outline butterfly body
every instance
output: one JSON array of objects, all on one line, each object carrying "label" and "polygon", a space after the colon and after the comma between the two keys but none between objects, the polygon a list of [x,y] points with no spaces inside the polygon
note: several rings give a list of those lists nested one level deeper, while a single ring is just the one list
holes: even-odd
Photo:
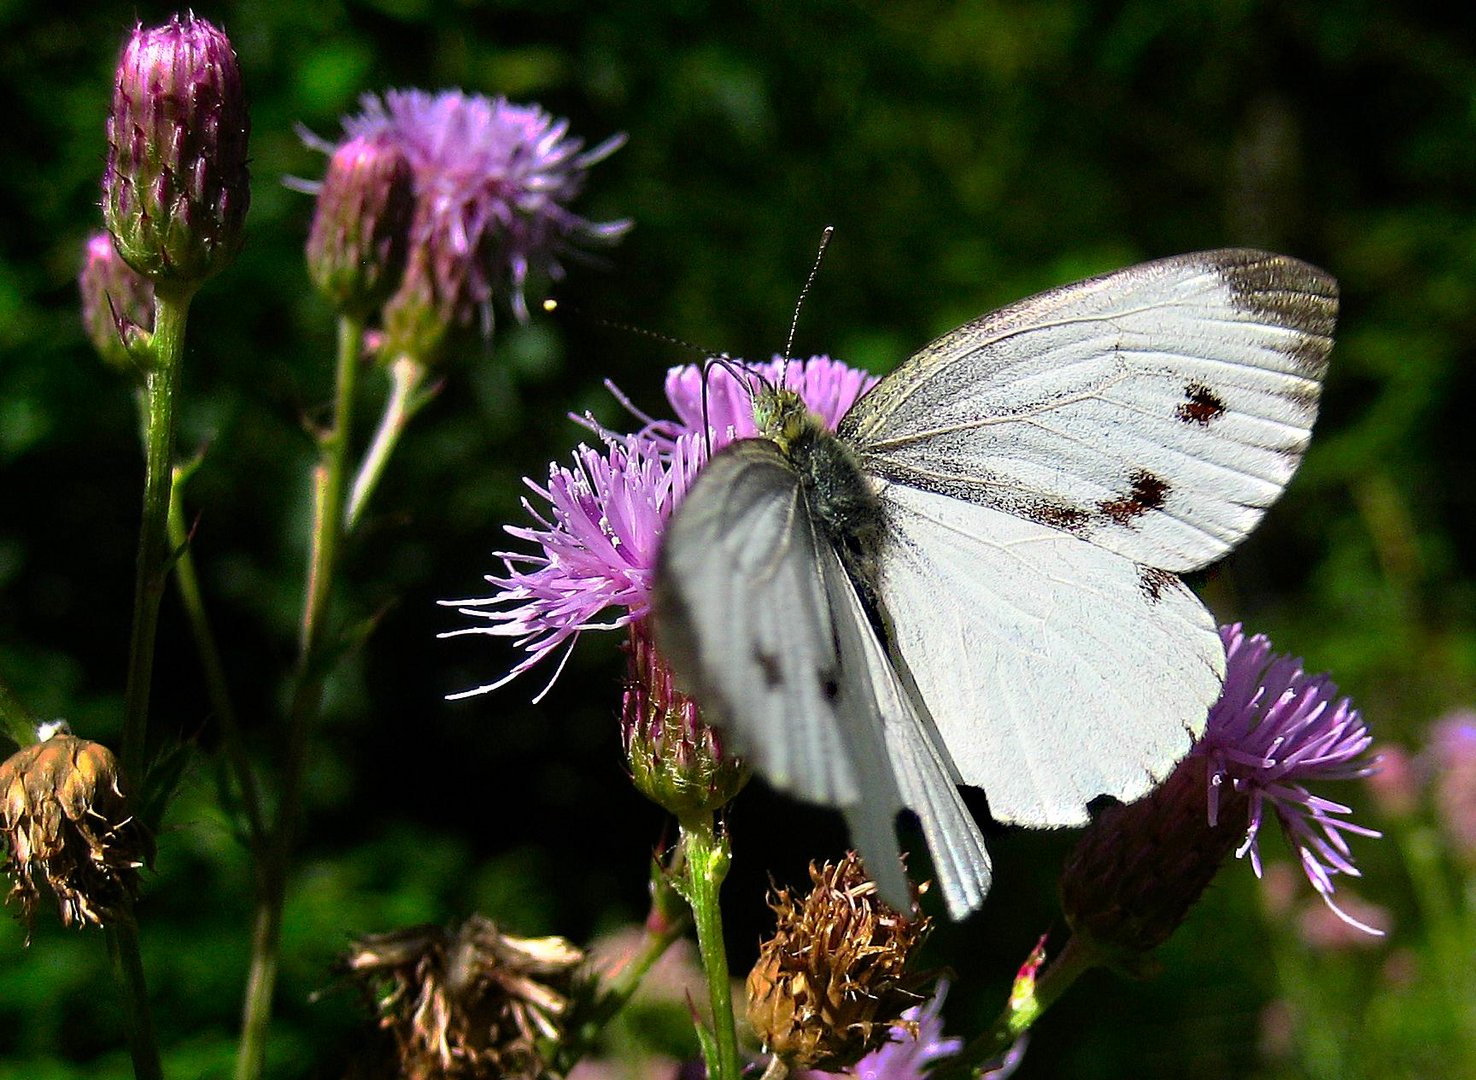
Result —
[{"label": "butterfly body", "polygon": [[1246,535],[1289,480],[1308,441],[1336,311],[1336,284],[1319,270],[1284,256],[1230,249],[1160,260],[1044,293],[967,324],[917,352],[853,406],[832,434],[787,387],[756,389],[753,414],[761,437],[734,442],[711,458],[668,525],[657,566],[654,606],[657,641],[681,681],[774,787],[844,811],[856,846],[890,904],[910,902],[893,828],[900,809],[917,813],[949,908],[958,917],[979,906],[991,880],[982,837],[956,786],[983,786],[995,819],[1040,827],[1084,824],[1094,797],[1139,798],[1187,752],[1220,688],[1225,660],[1212,616],[1176,576],[1216,559]]}]

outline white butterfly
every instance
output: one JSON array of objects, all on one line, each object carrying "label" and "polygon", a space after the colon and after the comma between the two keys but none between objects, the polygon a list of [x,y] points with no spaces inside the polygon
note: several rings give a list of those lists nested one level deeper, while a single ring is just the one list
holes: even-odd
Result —
[{"label": "white butterfly", "polygon": [[1282,255],[1225,249],[1164,259],[1048,291],[966,324],[920,350],[852,407],[832,435],[791,390],[758,389],[753,406],[762,437],[734,442],[711,460],[668,525],[658,563],[655,603],[657,642],[708,715],[776,788],[844,811],[854,842],[889,903],[906,911],[910,894],[898,853],[894,818],[904,806],[918,814],[950,912],[960,918],[981,904],[992,875],[982,836],[956,790],[959,783],[984,787],[994,819],[1032,826],[1084,825],[1093,798],[1137,799],[1167,774],[1201,732],[1224,675],[1225,656],[1210,613],[1176,575],[1216,560],[1246,536],[1289,481],[1310,438],[1337,311],[1336,281],[1319,269]]}]

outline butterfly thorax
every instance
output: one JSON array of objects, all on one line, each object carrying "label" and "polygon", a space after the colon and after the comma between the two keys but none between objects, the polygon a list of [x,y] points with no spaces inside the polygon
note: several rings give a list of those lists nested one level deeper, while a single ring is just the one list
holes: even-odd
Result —
[{"label": "butterfly thorax", "polygon": [[859,458],[849,445],[831,431],[822,417],[808,409],[795,391],[764,389],[755,394],[754,415],[761,434],[775,443],[798,474],[805,503],[822,532],[841,555],[851,575],[868,595],[876,583],[876,559],[884,534],[883,512],[881,503],[861,469]]}]

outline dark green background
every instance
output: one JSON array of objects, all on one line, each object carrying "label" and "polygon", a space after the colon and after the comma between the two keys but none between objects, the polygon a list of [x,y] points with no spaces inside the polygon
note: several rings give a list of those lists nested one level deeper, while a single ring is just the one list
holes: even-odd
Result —
[{"label": "dark green background", "polygon": [[[195,303],[187,360],[182,448],[208,450],[187,497],[209,600],[256,753],[269,764],[300,598],[310,421],[329,396],[332,313],[308,288],[300,255],[312,202],[281,181],[322,171],[292,125],[330,137],[363,90],[458,87],[541,102],[591,142],[625,130],[630,144],[594,172],[581,209],[593,218],[632,217],[635,231],[597,267],[576,267],[562,296],[595,312],[752,357],[778,350],[822,225],[839,230],[805,313],[797,346],[882,371],[938,332],[1029,291],[1149,257],[1228,244],[1268,245],[1323,265],[1342,281],[1343,313],[1319,429],[1304,467],[1264,527],[1197,585],[1223,621],[1243,618],[1352,692],[1381,739],[1419,745],[1431,717],[1476,697],[1473,302],[1476,298],[1476,37],[1469,19],[1405,13],[1375,2],[845,4],[837,2],[582,4],[287,3],[267,0],[200,7],[238,46],[253,110],[253,200],[245,252]],[[289,918],[273,1075],[334,1077],[356,1037],[349,995],[309,1001],[348,934],[484,911],[517,931],[588,937],[644,914],[644,870],[663,818],[627,786],[615,736],[621,664],[612,635],[588,635],[549,699],[530,707],[538,676],[493,696],[447,705],[442,696],[499,674],[514,657],[490,639],[435,640],[463,621],[434,600],[478,593],[523,489],[584,435],[564,414],[587,409],[624,424],[600,383],[611,377],[645,409],[661,412],[660,375],[686,354],[590,324],[504,321],[491,348],[467,350],[394,462],[345,572],[344,618],[380,614],[377,632],[336,681],[314,766],[309,818]],[[112,63],[134,15],[158,22],[171,7],[110,3],[60,9],[0,0],[0,670],[35,710],[106,742],[118,733],[141,471],[131,394],[95,360],[78,324],[73,278],[96,208]],[[1431,945],[1410,895],[1395,839],[1359,842],[1363,893],[1394,910],[1394,939],[1358,953],[1316,954],[1262,908],[1247,865],[1231,865],[1146,983],[1092,974],[1040,1026],[1021,1077],[1464,1076],[1472,1062],[1471,1002],[1458,994],[1368,1019],[1389,951],[1411,949],[1425,976],[1472,953]],[[160,636],[156,721],[204,748],[170,817],[140,917],[171,1076],[226,1076],[245,961],[250,876],[213,799],[215,727],[203,702],[193,651],[171,597]],[[63,933],[48,915],[27,952],[18,929],[0,929],[0,1077],[125,1076],[118,1013],[99,934]],[[996,836],[997,885],[982,915],[936,935],[936,959],[957,971],[949,1029],[980,1031],[1038,933],[1059,930],[1053,881],[1070,836],[1012,832]],[[753,786],[731,812],[736,864],[726,890],[735,968],[745,970],[765,921],[766,875],[798,882],[808,859],[841,850],[838,820]],[[1265,1045],[1262,1009],[1290,993],[1302,1020],[1290,1048]],[[1363,820],[1388,825],[1346,784]]]}]

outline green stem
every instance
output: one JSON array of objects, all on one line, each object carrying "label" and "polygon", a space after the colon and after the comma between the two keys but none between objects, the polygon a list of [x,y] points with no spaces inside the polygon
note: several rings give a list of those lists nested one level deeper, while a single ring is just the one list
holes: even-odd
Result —
[{"label": "green stem", "polygon": [[19,700],[5,681],[0,678],[0,726],[3,726],[4,733],[18,748],[27,746],[37,741],[38,737],[36,718]]},{"label": "green stem", "polygon": [[136,924],[130,904],[129,909],[108,930],[108,939],[116,976],[123,991],[129,1042],[135,1080],[163,1080],[163,1071],[152,1022]]},{"label": "green stem", "polygon": [[174,290],[160,288],[156,294],[154,334],[152,340],[153,361],[145,375],[145,485],[136,572],[134,606],[126,688],[121,765],[135,792],[144,790],[149,704],[159,608],[168,574],[170,555],[167,525],[172,479],[172,460],[176,431],[175,409],[189,306],[193,291],[192,287]]},{"label": "green stem", "polygon": [[578,1029],[569,1035],[560,1051],[561,1072],[566,1072],[592,1049],[601,1032],[627,1004],[651,969],[674,943],[684,935],[691,922],[685,917],[653,926],[649,921],[639,951],[606,984],[601,994]]},{"label": "green stem", "polygon": [[258,854],[257,895],[250,965],[236,1069],[236,1080],[258,1080],[264,1067],[278,965],[287,879],[300,809],[310,732],[321,711],[326,666],[327,612],[345,528],[344,491],[362,324],[358,319],[340,317],[333,425],[320,439],[320,460],[313,477],[314,524],[300,634],[300,652],[287,724],[287,735],[279,805],[270,834]]},{"label": "green stem", "polygon": [[192,553],[183,508],[182,489],[192,469],[177,467],[173,470],[168,522],[170,546],[178,553],[175,568],[175,583],[197,647],[211,707],[219,722],[226,759],[235,778],[247,824],[248,841],[254,849],[264,836],[264,823],[259,792],[244,744],[238,719],[228,689],[223,661],[206,612]]},{"label": "green stem", "polygon": [[965,1077],[981,1077],[986,1068],[996,1063],[1040,1017],[1085,972],[1098,964],[1098,958],[1083,940],[1073,935],[1055,958],[1022,993],[1022,980],[1018,979],[1008,1004],[988,1030],[972,1041],[957,1055],[942,1062],[938,1068],[929,1074],[929,1080],[960,1080]]},{"label": "green stem", "polygon": [[395,360],[390,369],[392,384],[380,421],[353,483],[349,500],[346,529],[352,530],[362,515],[368,501],[379,482],[390,457],[401,436],[411,420],[435,395],[435,388],[422,392],[421,387],[430,372],[426,366],[412,357],[405,356]]},{"label": "green stem", "polygon": [[730,863],[730,851],[727,839],[715,829],[713,815],[698,815],[680,821],[681,844],[687,865],[686,898],[693,912],[702,964],[708,985],[716,1052],[715,1059],[708,1062],[709,1080],[739,1080],[741,1072],[731,994],[730,978],[723,936],[718,894]]}]

